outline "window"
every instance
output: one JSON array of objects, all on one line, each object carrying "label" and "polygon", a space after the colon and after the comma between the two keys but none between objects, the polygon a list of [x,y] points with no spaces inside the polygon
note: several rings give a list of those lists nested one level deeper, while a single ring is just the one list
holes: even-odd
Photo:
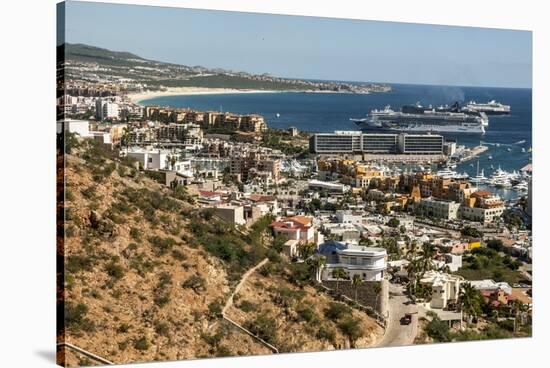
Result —
[{"label": "window", "polygon": [[153,162],[152,157],[149,157],[148,159],[148,163],[152,163]]}]

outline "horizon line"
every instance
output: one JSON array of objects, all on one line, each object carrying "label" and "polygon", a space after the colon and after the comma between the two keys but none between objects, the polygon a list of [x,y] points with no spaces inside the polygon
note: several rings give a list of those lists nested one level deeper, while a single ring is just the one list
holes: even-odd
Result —
[{"label": "horizon line", "polygon": [[200,65],[189,65],[185,64],[158,60],[148,59],[131,51],[110,49],[103,46],[99,46],[80,42],[69,42],[65,41],[55,47],[57,47],[69,44],[70,45],[81,45],[99,48],[102,49],[113,52],[125,52],[133,54],[145,60],[167,64],[191,67],[200,67],[208,69],[217,69],[215,68],[223,69],[228,72],[241,73],[246,73],[252,75],[258,75],[267,74],[272,77],[277,78],[293,80],[315,81],[326,82],[353,83],[366,83],[375,84],[398,85],[434,86],[445,87],[472,88],[484,88],[507,89],[527,89],[532,90],[532,82],[530,87],[522,86],[498,86],[476,85],[443,84],[423,83],[399,82],[366,81],[355,81],[331,79],[326,79],[293,77],[273,75],[267,72],[259,74],[249,72],[242,70],[236,71],[227,69],[224,67],[207,67]]}]

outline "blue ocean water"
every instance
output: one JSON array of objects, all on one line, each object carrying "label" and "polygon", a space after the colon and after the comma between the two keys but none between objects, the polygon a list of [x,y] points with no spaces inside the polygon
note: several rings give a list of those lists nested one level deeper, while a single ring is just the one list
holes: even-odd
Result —
[{"label": "blue ocean water", "polygon": [[[388,105],[399,109],[402,105],[419,102],[423,105],[434,105],[451,104],[457,101],[463,103],[472,100],[483,102],[494,100],[511,106],[511,114],[507,116],[490,116],[489,127],[484,135],[473,134],[445,135],[456,140],[458,144],[469,146],[479,145],[481,140],[490,148],[479,157],[480,169],[484,168],[487,177],[499,166],[506,171],[518,170],[527,164],[531,155],[528,151],[532,144],[532,96],[531,89],[413,85],[392,84],[392,92],[367,94],[316,93],[258,93],[176,96],[159,97],[143,101],[142,104],[155,104],[174,107],[187,107],[199,110],[222,110],[241,114],[256,113],[263,115],[270,127],[283,128],[294,126],[301,130],[315,132],[331,132],[335,130],[357,130],[356,125],[348,119],[364,117],[373,109]],[[461,172],[465,171],[472,175],[476,174],[477,159],[460,165],[457,170]]]}]

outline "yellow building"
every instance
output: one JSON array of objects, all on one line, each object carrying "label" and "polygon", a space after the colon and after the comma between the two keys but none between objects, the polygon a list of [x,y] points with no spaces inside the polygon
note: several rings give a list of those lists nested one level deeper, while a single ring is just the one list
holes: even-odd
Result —
[{"label": "yellow building", "polygon": [[478,239],[473,239],[469,241],[468,245],[468,249],[472,250],[473,249],[481,247],[481,241]]}]

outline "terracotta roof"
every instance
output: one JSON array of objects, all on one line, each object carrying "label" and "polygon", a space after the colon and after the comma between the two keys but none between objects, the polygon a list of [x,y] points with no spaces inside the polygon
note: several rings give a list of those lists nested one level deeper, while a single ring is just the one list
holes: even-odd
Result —
[{"label": "terracotta roof", "polygon": [[301,216],[297,215],[299,216],[295,216],[285,219],[287,220],[299,223],[300,224],[303,226],[310,226],[311,224],[311,220],[309,217],[303,216]]},{"label": "terracotta roof", "polygon": [[199,192],[200,196],[206,197],[221,196],[221,193],[217,192],[209,191],[204,191],[200,190]]},{"label": "terracotta roof", "polygon": [[270,226],[273,228],[278,229],[276,228],[283,229],[296,230],[302,228],[302,226],[297,226],[293,223],[291,222],[289,222],[273,221]]},{"label": "terracotta roof", "polygon": [[470,196],[475,197],[487,197],[492,196],[492,193],[490,191],[486,190],[479,190],[475,192]]},{"label": "terracotta roof", "polygon": [[257,194],[251,194],[249,198],[251,200],[255,202],[269,201],[273,201],[275,198],[274,196]]}]

